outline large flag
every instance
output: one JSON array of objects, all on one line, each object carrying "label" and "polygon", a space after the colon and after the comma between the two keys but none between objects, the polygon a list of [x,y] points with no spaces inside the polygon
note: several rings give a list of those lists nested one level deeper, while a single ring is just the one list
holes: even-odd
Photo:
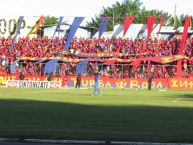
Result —
[{"label": "large flag", "polygon": [[18,34],[20,34],[21,25],[23,21],[24,16],[20,16],[18,20],[18,22],[16,26],[16,32],[13,39],[11,44],[9,48],[9,51],[11,51],[14,46],[15,42],[17,38]]},{"label": "large flag", "polygon": [[[70,28],[70,31],[67,37],[67,39],[66,43],[63,48],[63,50],[67,50],[68,49],[73,38],[78,28],[82,21],[83,21],[84,17],[75,17],[73,22]],[[45,66],[44,74],[49,73],[55,73],[56,71],[56,67],[58,60],[54,60],[56,59],[52,60],[46,63]],[[60,57],[61,57],[64,55],[62,54],[57,55]]]},{"label": "large flag", "polygon": [[[185,19],[184,29],[182,34],[180,48],[179,49],[179,53],[177,53],[182,55],[185,47],[185,44],[188,31],[189,25],[190,27],[191,17],[189,16],[188,15]],[[181,77],[182,73],[182,60],[178,60],[177,67],[177,77]]]},{"label": "large flag", "polygon": [[179,50],[179,54],[183,54],[184,49],[187,35],[188,33],[188,29],[190,25],[191,19],[190,15],[189,17],[188,15],[185,19],[184,28],[181,39],[180,49]]},{"label": "large flag", "polygon": [[46,17],[45,16],[41,16],[34,26],[32,28],[28,34],[27,36],[29,36],[31,34],[37,34],[39,28],[43,23]]},{"label": "large flag", "polygon": [[107,17],[103,17],[100,22],[99,27],[99,34],[98,38],[100,38],[102,35],[105,29],[109,18]]},{"label": "large flag", "polygon": [[56,32],[59,32],[60,34],[61,29],[60,29],[62,24],[63,18],[64,17],[60,17],[59,20],[58,24],[54,33],[53,37],[54,37]]},{"label": "large flag", "polygon": [[126,33],[133,21],[135,17],[133,16],[126,16],[128,17],[124,17],[124,30],[123,37],[124,37]]},{"label": "large flag", "polygon": [[67,50],[68,49],[73,38],[79,26],[82,22],[84,19],[84,17],[75,17],[73,22],[70,28],[69,34],[68,34],[66,43],[65,44],[63,48],[63,50]]},{"label": "large flag", "polygon": [[153,25],[154,25],[156,21],[156,17],[154,16],[148,16],[147,19],[147,39],[149,39],[151,35],[153,29]]}]

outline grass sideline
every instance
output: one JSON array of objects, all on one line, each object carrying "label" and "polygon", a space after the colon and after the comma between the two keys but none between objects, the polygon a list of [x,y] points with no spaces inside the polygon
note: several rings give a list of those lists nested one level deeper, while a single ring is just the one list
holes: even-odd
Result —
[{"label": "grass sideline", "polygon": [[94,89],[71,90],[63,89],[36,89],[14,88],[0,88],[0,137],[27,138],[65,139],[96,140],[123,141],[156,142],[174,142],[193,143],[193,91],[162,91],[154,90],[150,91],[144,90],[130,90],[124,89],[120,90],[116,89],[102,89],[102,96],[90,96]]}]

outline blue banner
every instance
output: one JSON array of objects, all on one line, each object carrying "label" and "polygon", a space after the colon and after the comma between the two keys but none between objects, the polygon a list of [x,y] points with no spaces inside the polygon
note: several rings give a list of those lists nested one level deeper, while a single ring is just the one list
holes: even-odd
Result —
[{"label": "blue banner", "polygon": [[11,44],[9,48],[9,53],[11,51],[14,46],[15,42],[17,38],[17,35],[20,34],[21,25],[23,21],[24,16],[20,16],[18,22],[16,26],[16,32]]},{"label": "blue banner", "polygon": [[56,32],[60,33],[61,29],[60,29],[62,24],[63,18],[64,17],[60,17],[59,20],[58,24],[54,33],[53,37],[54,37]]},{"label": "blue banner", "polygon": [[16,67],[17,61],[13,61],[15,62],[11,62],[10,69],[11,74],[15,74],[16,72]]},{"label": "blue banner", "polygon": [[84,17],[75,17],[73,22],[70,28],[69,35],[68,33],[66,44],[64,45],[63,50],[67,50],[68,49],[73,38],[78,28],[82,21],[83,21]]},{"label": "blue banner", "polygon": [[105,17],[101,19],[99,26],[99,34],[98,38],[100,38],[102,35],[106,27],[108,20],[108,19],[109,18]]},{"label": "blue banner", "polygon": [[87,70],[88,60],[83,60],[85,61],[78,62],[76,65],[76,74],[81,74],[79,73],[83,74],[87,74]]},{"label": "blue banner", "polygon": [[[70,28],[70,31],[67,37],[67,39],[66,43],[63,48],[63,50],[67,50],[68,49],[73,38],[78,28],[82,21],[83,21],[84,17],[75,17],[75,18]],[[59,60],[52,60],[48,62],[45,64],[44,74],[49,73],[55,73],[56,71],[56,65],[58,61]],[[58,56],[62,57],[64,55],[62,54],[58,54]]]},{"label": "blue banner", "polygon": [[51,73],[55,73],[56,72],[56,68],[58,60],[52,60],[50,61],[45,64],[44,73],[45,74]]}]

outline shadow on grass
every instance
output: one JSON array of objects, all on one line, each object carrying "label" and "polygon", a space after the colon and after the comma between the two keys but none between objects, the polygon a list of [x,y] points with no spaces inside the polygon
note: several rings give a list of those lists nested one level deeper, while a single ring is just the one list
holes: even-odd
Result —
[{"label": "shadow on grass", "polygon": [[[140,141],[163,142],[193,142],[193,108],[162,107],[137,105],[129,106],[107,106],[75,104],[69,103],[49,102],[18,100],[12,100],[0,99],[0,137],[9,137],[30,138],[66,139],[98,140],[108,140],[131,141]],[[187,97],[191,97],[191,95],[187,95]]]},{"label": "shadow on grass", "polygon": [[167,98],[169,97],[175,99],[182,99],[184,101],[193,101],[193,94],[181,94],[177,95],[173,95],[171,97],[171,95],[169,96],[165,95],[167,96],[163,96]]}]

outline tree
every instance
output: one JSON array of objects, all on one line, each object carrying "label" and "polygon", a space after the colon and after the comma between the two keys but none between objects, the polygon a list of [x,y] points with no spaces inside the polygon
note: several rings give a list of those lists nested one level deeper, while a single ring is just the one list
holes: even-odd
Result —
[{"label": "tree", "polygon": [[171,17],[167,12],[155,10],[145,10],[145,9],[144,7],[141,11],[140,9],[140,14],[139,12],[134,21],[134,23],[146,23],[146,20],[148,16],[156,16],[156,23],[159,23],[160,21],[160,16],[163,16],[166,21],[169,17]]},{"label": "tree", "polygon": [[171,15],[170,19],[169,17],[166,23],[167,26],[173,26],[175,28],[179,27],[180,25],[181,27],[184,21],[183,15],[179,16],[181,17],[174,16],[173,18]]},{"label": "tree", "polygon": [[58,18],[54,17],[51,17],[50,16],[46,17],[46,18],[43,25],[44,26],[57,24],[58,22]]},{"label": "tree", "polygon": [[58,18],[51,16],[53,17],[47,16],[39,32],[38,31],[38,36],[43,36],[43,31],[44,27],[51,25],[54,25],[58,23]]},{"label": "tree", "polygon": [[117,24],[123,24],[123,20],[125,16],[135,16],[134,24],[135,23],[146,23],[146,20],[147,16],[153,15],[157,17],[158,18],[156,22],[159,23],[159,18],[160,16],[164,16],[165,19],[169,18],[170,16],[169,14],[163,11],[153,10],[146,10],[144,6],[141,10],[140,6],[141,7],[143,3],[140,2],[140,0],[125,0],[121,3],[117,2],[110,7],[105,8],[104,6],[100,14],[91,20],[91,22],[87,23],[88,28],[89,27],[93,27],[98,28],[99,26],[101,16],[102,17],[109,17],[109,19],[106,30],[108,31],[113,30],[113,26]]}]

